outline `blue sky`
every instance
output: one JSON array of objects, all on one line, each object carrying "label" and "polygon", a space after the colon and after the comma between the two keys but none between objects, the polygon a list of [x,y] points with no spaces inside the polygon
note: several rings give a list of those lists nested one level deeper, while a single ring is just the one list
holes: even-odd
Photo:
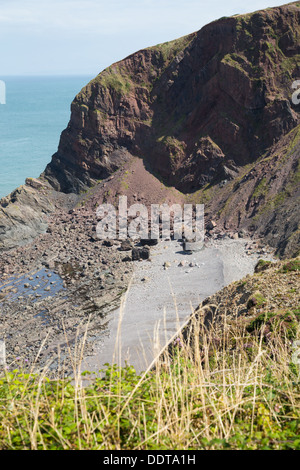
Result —
[{"label": "blue sky", "polygon": [[197,30],[214,19],[239,13],[245,13],[268,7],[284,4],[284,0],[278,2],[263,0],[149,0],[0,0],[0,78],[11,75],[95,75],[112,63],[123,58],[136,50],[174,39]]}]

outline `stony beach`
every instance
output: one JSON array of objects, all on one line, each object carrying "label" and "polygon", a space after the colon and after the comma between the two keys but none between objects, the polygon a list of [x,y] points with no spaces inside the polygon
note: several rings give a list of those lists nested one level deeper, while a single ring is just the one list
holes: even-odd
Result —
[{"label": "stony beach", "polygon": [[193,311],[205,299],[231,283],[241,279],[249,274],[253,274],[255,266],[263,254],[265,259],[273,259],[265,249],[257,249],[257,244],[249,240],[239,239],[233,240],[226,236],[225,238],[207,240],[202,251],[190,253],[184,251],[180,242],[176,241],[162,241],[156,246],[151,249],[151,262],[144,260],[137,264],[134,270],[131,282],[121,307],[110,314],[107,331],[95,338],[94,349],[96,353],[83,360],[82,369],[97,371],[106,363],[132,364],[138,372],[144,371],[167,343],[187,320]]},{"label": "stony beach", "polygon": [[[119,307],[122,299],[127,298],[121,336],[127,340],[121,347],[123,359],[127,359],[139,369],[143,369],[153,356],[152,346],[154,326],[160,324],[159,344],[163,344],[202,300],[231,282],[251,273],[259,257],[267,257],[267,251],[261,242],[243,239],[244,234],[225,233],[215,228],[207,233],[204,250],[190,254],[184,251],[182,243],[178,241],[167,241],[150,248],[129,241],[99,240],[96,234],[96,219],[94,210],[76,205],[72,208],[55,212],[49,219],[47,230],[31,243],[2,254],[0,264],[0,337],[5,340],[8,367],[12,367],[16,364],[27,364],[39,370],[47,366],[55,375],[58,371],[72,375],[74,366],[84,359],[82,367],[97,370],[106,362],[114,359],[117,323],[119,318]],[[146,350],[146,362],[141,359],[141,343]],[[164,317],[167,325],[165,337]],[[84,341],[84,351],[80,347]]]}]

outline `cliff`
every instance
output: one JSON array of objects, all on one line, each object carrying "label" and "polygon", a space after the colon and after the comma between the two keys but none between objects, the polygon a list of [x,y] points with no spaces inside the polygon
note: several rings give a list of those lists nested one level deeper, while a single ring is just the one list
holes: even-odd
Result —
[{"label": "cliff", "polygon": [[99,179],[105,178],[121,165],[128,153],[141,157],[147,161],[153,171],[157,171],[167,183],[186,193],[194,192],[209,183],[232,177],[239,168],[255,161],[284,136],[299,124],[299,109],[291,104],[292,82],[299,77],[300,41],[300,10],[296,3],[248,15],[221,19],[186,37],[138,52],[104,70],[78,94],[72,104],[72,111],[70,123],[62,135],[58,150],[46,170],[45,175],[57,188],[67,192],[75,192],[86,185],[92,185]]},{"label": "cliff", "polygon": [[[70,123],[62,133],[58,149],[42,176],[56,191],[78,194],[106,179],[134,157],[141,158],[147,171],[183,194],[187,201],[206,203],[207,218],[214,218],[220,227],[230,230],[244,229],[261,235],[283,255],[295,253],[299,244],[299,164],[300,106],[292,103],[292,83],[300,77],[300,3],[294,3],[249,14],[220,19],[185,37],[139,51],[107,68],[81,90],[72,103]],[[142,183],[138,191],[143,191]]]}]

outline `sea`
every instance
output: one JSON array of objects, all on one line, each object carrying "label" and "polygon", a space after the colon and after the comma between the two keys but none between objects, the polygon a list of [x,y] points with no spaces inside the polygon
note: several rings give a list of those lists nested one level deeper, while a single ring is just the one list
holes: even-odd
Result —
[{"label": "sea", "polygon": [[[4,77],[0,76],[0,82],[2,89],[0,99],[0,198],[9,194],[16,188],[24,183],[27,177],[38,177],[43,171],[58,147],[61,132],[65,129],[70,118],[70,105],[76,94],[94,77],[90,76],[12,77]],[[5,98],[3,94],[3,87],[5,83]]]}]

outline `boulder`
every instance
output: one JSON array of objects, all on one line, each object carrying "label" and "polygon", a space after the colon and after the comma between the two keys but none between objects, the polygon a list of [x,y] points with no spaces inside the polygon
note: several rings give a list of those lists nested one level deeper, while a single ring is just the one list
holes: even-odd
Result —
[{"label": "boulder", "polygon": [[147,246],[146,246],[142,248],[133,248],[132,251],[132,260],[135,261],[142,260],[140,259],[146,260],[150,258],[150,248]]},{"label": "boulder", "polygon": [[129,241],[131,240],[123,240],[119,249],[121,251],[128,251],[132,250],[133,247],[131,242]]},{"label": "boulder", "polygon": [[210,231],[214,229],[217,225],[215,221],[213,220],[211,220],[207,225],[207,230]]},{"label": "boulder", "polygon": [[186,240],[185,242],[184,240],[183,246],[184,250],[188,252],[197,252],[201,251],[204,247],[203,241],[199,241],[193,242]]},{"label": "boulder", "polygon": [[[110,247],[112,247],[114,245],[114,241],[109,239],[108,240],[104,240],[103,242],[103,246]],[[91,236],[93,237],[90,237],[94,239],[94,241],[100,240],[98,238],[98,237]]]},{"label": "boulder", "polygon": [[158,239],[141,239],[140,242],[142,246],[148,245],[149,246],[154,246],[158,244]]}]

